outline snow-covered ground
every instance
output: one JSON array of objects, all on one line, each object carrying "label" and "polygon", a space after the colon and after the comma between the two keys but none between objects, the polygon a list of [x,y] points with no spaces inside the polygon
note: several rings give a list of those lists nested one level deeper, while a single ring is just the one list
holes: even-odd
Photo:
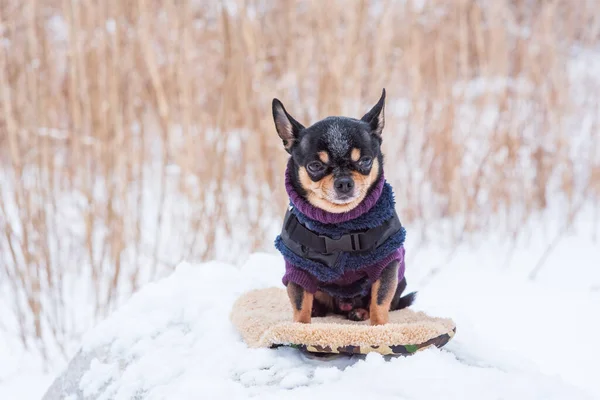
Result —
[{"label": "snow-covered ground", "polygon": [[[44,399],[182,399],[193,398],[230,399],[329,398],[340,395],[347,398],[374,396],[383,399],[589,399],[600,398],[597,335],[600,328],[600,247],[594,236],[597,231],[594,210],[587,210],[574,228],[553,241],[560,227],[553,226],[552,219],[532,224],[515,245],[490,235],[480,238],[477,246],[464,244],[456,248],[446,248],[438,243],[417,247],[409,229],[407,276],[410,289],[420,291],[415,307],[434,315],[452,317],[457,324],[457,334],[445,348],[424,351],[412,357],[386,361],[376,354],[361,358],[320,361],[307,359],[293,349],[248,349],[229,322],[229,310],[237,296],[252,288],[279,285],[284,263],[277,254],[253,254],[241,268],[220,262],[191,265],[183,262],[169,278],[146,285],[116,312],[86,335],[80,351],[63,371],[51,371],[60,376]],[[19,371],[3,365],[0,383],[0,399],[40,399],[54,378],[24,364]],[[529,280],[526,276],[553,243],[536,281]]]}]

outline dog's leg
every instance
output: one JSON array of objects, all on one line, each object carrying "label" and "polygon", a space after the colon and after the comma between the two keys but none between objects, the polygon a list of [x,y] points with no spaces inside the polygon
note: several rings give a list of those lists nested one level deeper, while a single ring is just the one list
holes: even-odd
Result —
[{"label": "dog's leg", "polygon": [[403,296],[402,295],[407,286],[407,282],[404,276],[403,279],[399,282],[395,293],[392,300],[390,310],[393,311],[402,309],[408,307],[412,305],[416,298],[417,292],[413,292]]},{"label": "dog's leg", "polygon": [[287,291],[294,311],[293,316],[294,322],[306,323],[310,323],[313,303],[313,294],[307,292],[300,286],[291,282],[287,286]]},{"label": "dog's leg", "polygon": [[373,283],[371,290],[370,313],[370,321],[371,325],[382,325],[387,323],[389,319],[389,314],[390,308],[398,283],[398,268],[399,264],[397,261],[393,261],[384,269],[379,279]]}]

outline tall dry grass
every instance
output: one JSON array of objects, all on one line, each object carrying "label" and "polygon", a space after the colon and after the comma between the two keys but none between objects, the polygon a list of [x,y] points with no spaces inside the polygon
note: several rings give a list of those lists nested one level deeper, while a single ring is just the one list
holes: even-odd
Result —
[{"label": "tall dry grass", "polygon": [[492,1],[277,1],[131,1],[3,0],[0,7],[0,275],[12,318],[4,326],[19,336],[23,344],[48,356],[70,353],[69,343],[138,287],[183,260],[225,259],[232,262],[255,250],[270,250],[286,200],[281,181],[286,156],[272,126],[270,99],[278,96],[296,118],[307,124],[330,114],[361,115],[376,101],[383,86],[388,91],[385,138],[386,176],[396,186],[399,211],[405,224],[423,225],[445,218],[455,221],[451,232],[455,239],[489,228],[498,220],[507,232],[517,232],[521,224],[537,212],[546,209],[551,199],[560,198],[568,220],[587,199],[597,202],[600,192],[600,162],[597,114],[600,64],[595,56],[600,32],[600,4],[592,2],[504,0]]}]

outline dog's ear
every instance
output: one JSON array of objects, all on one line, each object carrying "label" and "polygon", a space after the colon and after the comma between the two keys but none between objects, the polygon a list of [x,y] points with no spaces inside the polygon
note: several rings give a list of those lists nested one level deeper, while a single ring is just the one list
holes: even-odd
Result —
[{"label": "dog's ear", "polygon": [[285,148],[289,153],[294,143],[298,138],[300,131],[304,129],[303,125],[296,121],[293,117],[288,114],[283,105],[278,99],[274,98],[272,104],[272,111],[276,129],[279,136],[282,140]]},{"label": "dog's ear", "polygon": [[385,121],[384,115],[385,101],[386,93],[384,88],[382,94],[379,100],[375,106],[367,113],[360,119],[365,122],[366,122],[370,125],[372,133],[380,138],[384,127]]}]

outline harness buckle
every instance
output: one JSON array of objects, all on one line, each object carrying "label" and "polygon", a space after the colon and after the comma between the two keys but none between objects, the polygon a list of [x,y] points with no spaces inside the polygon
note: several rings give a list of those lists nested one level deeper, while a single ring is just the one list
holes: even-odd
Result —
[{"label": "harness buckle", "polygon": [[342,251],[346,252],[350,250],[354,251],[358,251],[362,250],[361,241],[361,237],[362,233],[353,233],[344,235],[337,239],[333,239],[327,236],[321,236],[325,242],[326,253],[332,253],[338,251]]}]

